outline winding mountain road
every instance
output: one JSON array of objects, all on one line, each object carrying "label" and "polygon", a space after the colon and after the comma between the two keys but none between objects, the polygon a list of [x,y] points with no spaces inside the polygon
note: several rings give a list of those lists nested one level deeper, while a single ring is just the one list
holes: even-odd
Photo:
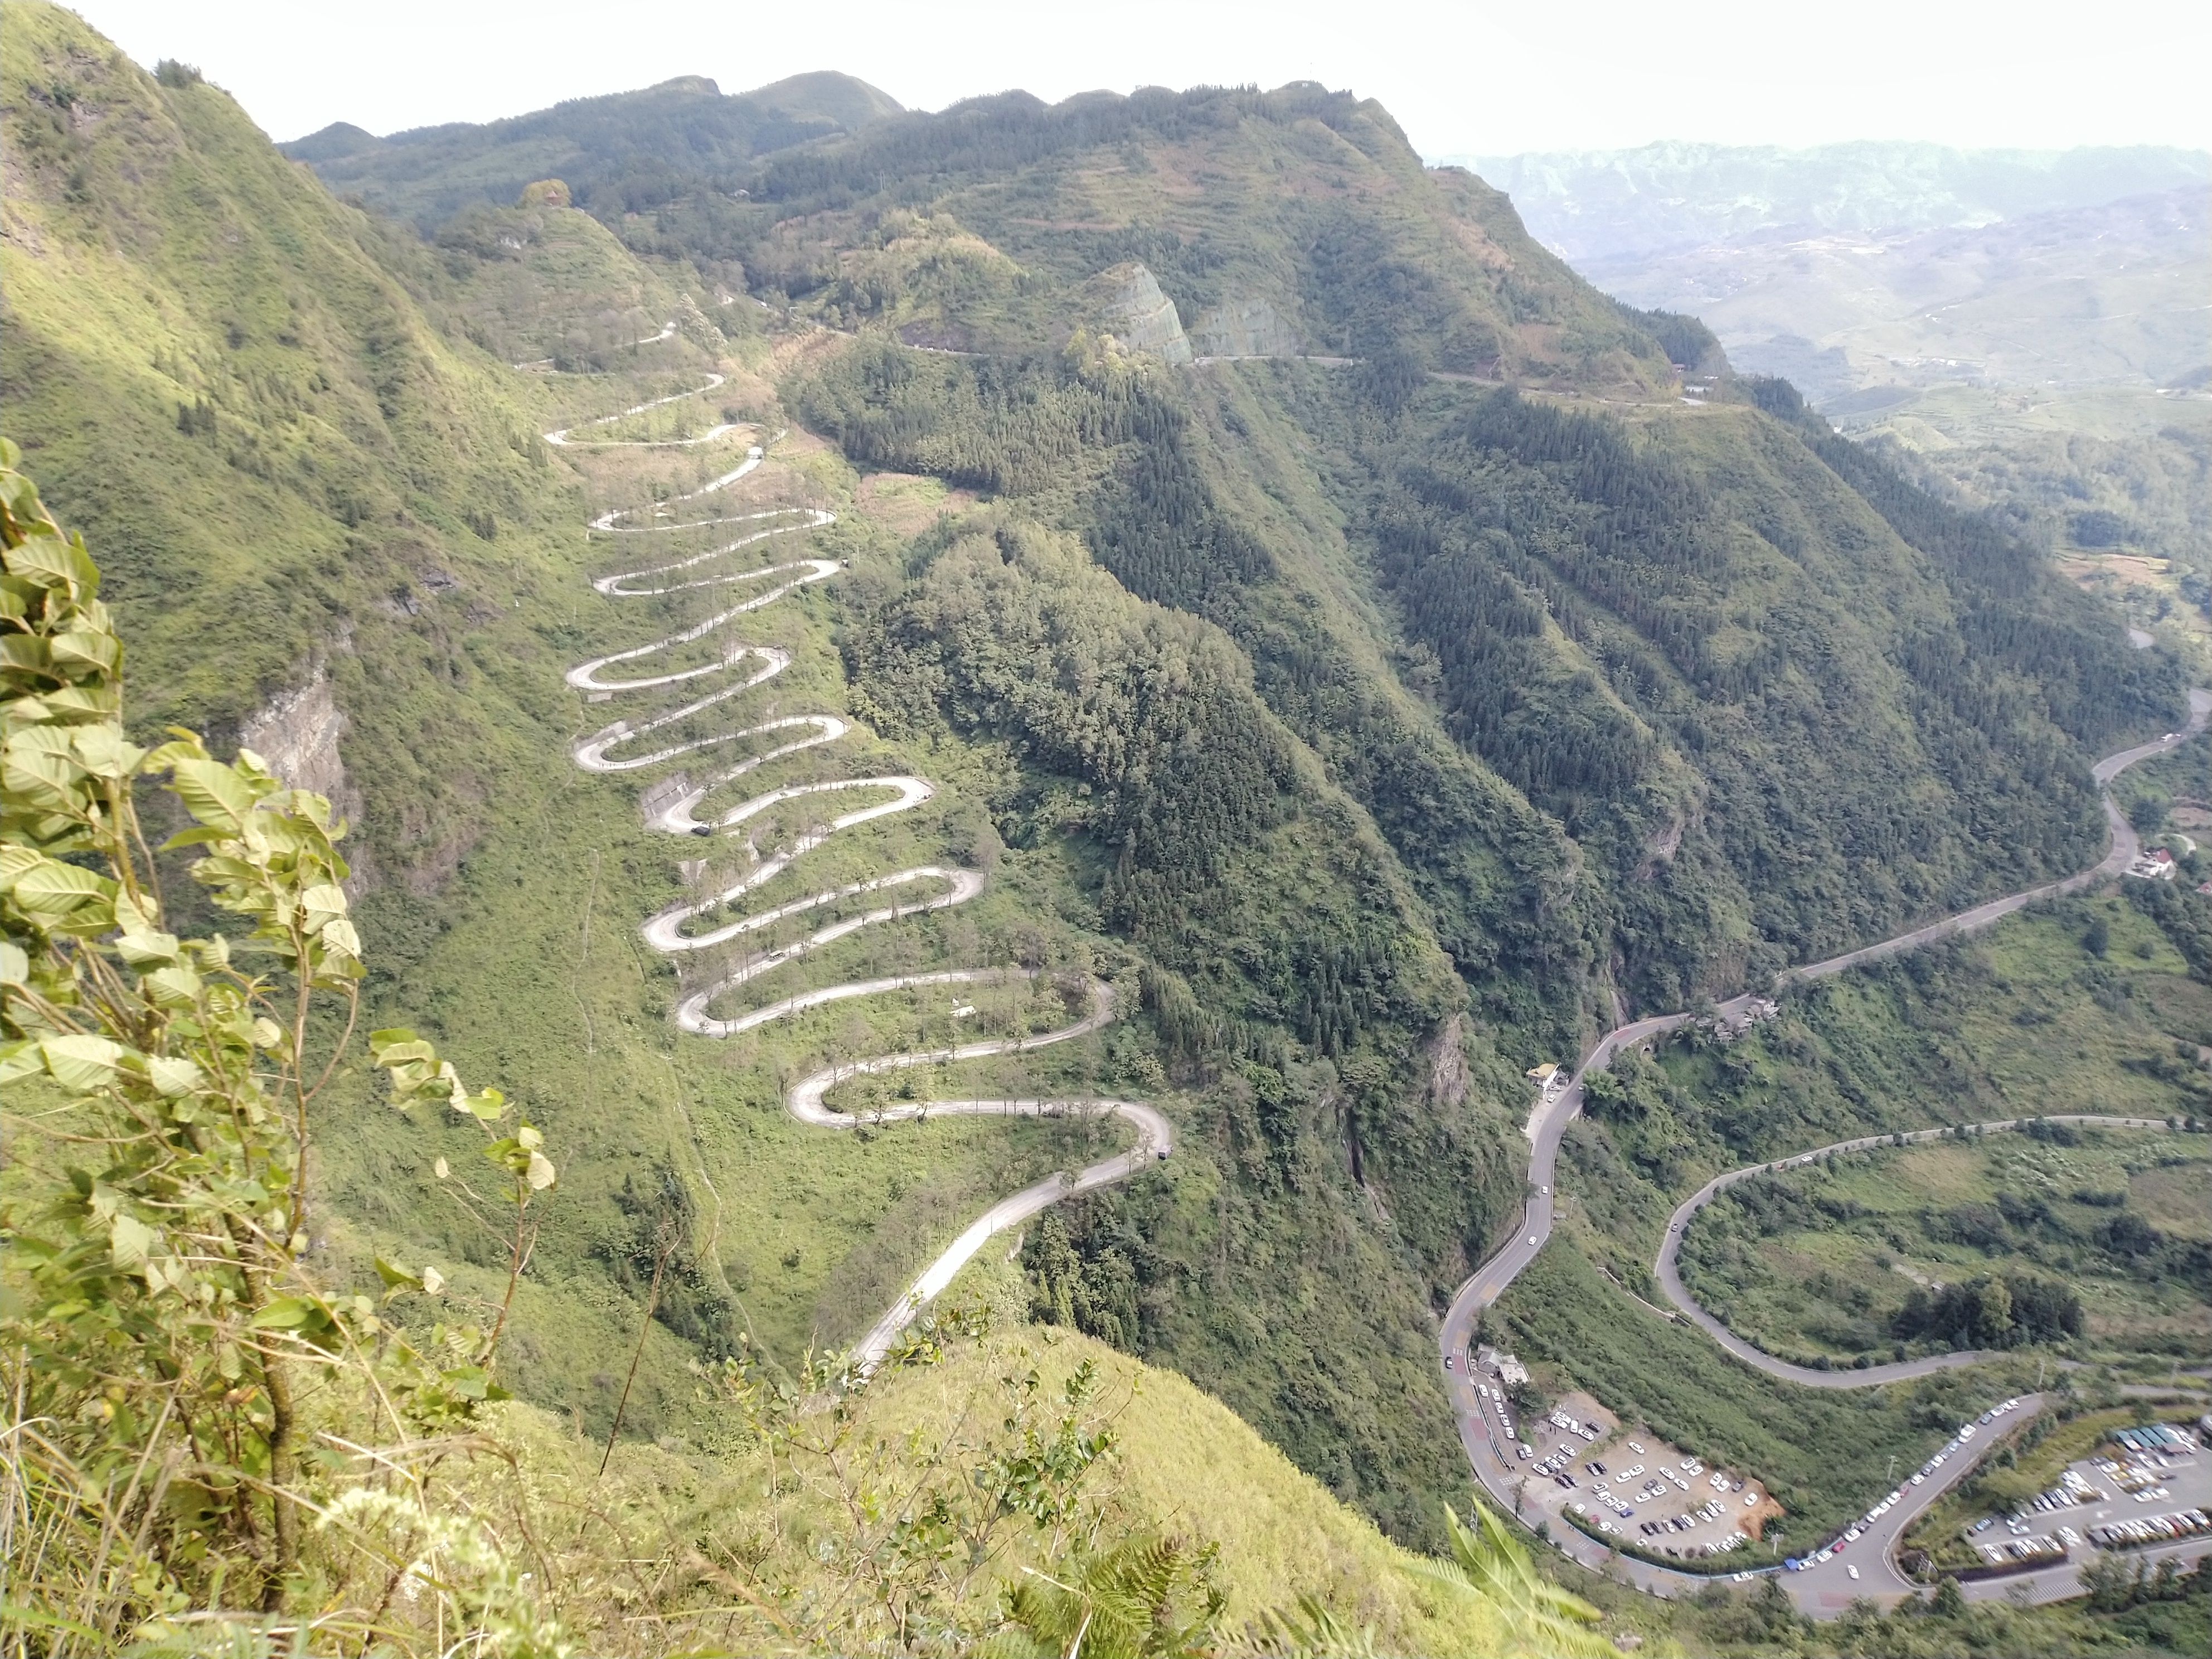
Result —
[{"label": "winding mountain road", "polygon": [[[1602,1035],[1584,1055],[1567,1085],[1532,1115],[1528,1128],[1532,1146],[1528,1182],[1533,1194],[1508,1243],[1480,1266],[1457,1291],[1438,1331],[1439,1350],[1469,1465],[1493,1500],[1510,1511],[1514,1509],[1513,1487],[1520,1477],[1509,1449],[1495,1445],[1467,1363],[1475,1322],[1540,1253],[1555,1223],[1555,1167],[1565,1128],[1583,1109],[1586,1080],[1628,1048],[1680,1029],[1699,1016],[1684,1010],[1626,1023]],[[1985,903],[1878,943],[1783,973],[1775,987],[1819,980],[1923,945],[1984,928],[2040,899],[2075,891],[2124,870],[2141,849],[2136,832],[2106,793],[2102,801],[2112,843],[2104,860],[2075,875]],[[1980,1355],[1959,1355],[1842,1372],[1821,1372],[1786,1364],[1736,1339],[1681,1291],[1676,1303],[1738,1359],[1781,1380],[1832,1389],[1870,1387],[1953,1365],[1972,1364]],[[2189,720],[2184,730],[2106,757],[2092,769],[2100,789],[2131,764],[2172,749],[2203,731],[2212,717],[2212,690],[2191,689]],[[1688,1594],[1712,1581],[1708,1577],[1675,1571],[1623,1556],[1615,1571],[1654,1595]],[[1800,1606],[1818,1614],[1840,1611],[1832,1589],[1807,1573],[1786,1579]],[[1565,1553],[1594,1566],[1604,1565],[1611,1551],[1571,1530],[1559,1543]],[[1897,1534],[1933,1498],[1929,1482],[1883,1519],[1897,1518]],[[1761,1164],[1722,1177],[1675,1213],[1677,1224],[1727,1182],[1770,1167]],[[1755,994],[1747,993],[1718,1006],[1722,1017],[1740,1021],[1750,1016]],[[1673,1269],[1672,1249],[1662,1252],[1662,1284]],[[1963,1474],[1973,1461],[1960,1459],[1951,1478]],[[1668,1233],[1670,1246],[1680,1238],[1679,1224]],[[1974,1584],[1970,1597],[1987,1589]]]},{"label": "winding mountain road", "polygon": [[[1848,1139],[1772,1162],[1752,1164],[1717,1176],[1674,1211],[1655,1265],[1655,1274],[1668,1300],[1730,1353],[1771,1375],[1806,1387],[1848,1389],[1911,1379],[1978,1363],[1994,1356],[1981,1351],[1960,1351],[1861,1368],[1825,1370],[1783,1361],[1742,1339],[1698,1303],[1680,1278],[1678,1256],[1691,1219],[1723,1190],[1753,1176],[1807,1165],[1828,1155],[1869,1150],[1902,1141],[1918,1144],[1942,1139],[1951,1132],[1945,1127]],[[2104,1127],[2164,1130],[2169,1127],[2164,1120],[2093,1115],[2057,1115],[2048,1121]],[[2023,1120],[2008,1118],[1967,1127],[1986,1133],[2016,1129]]]},{"label": "winding mountain road", "polygon": [[[640,509],[612,509],[591,520],[587,530],[605,536],[738,531],[706,550],[598,578],[592,586],[608,599],[647,599],[743,583],[774,585],[667,636],[584,661],[566,672],[566,684],[592,700],[703,683],[700,694],[638,720],[619,720],[573,743],[572,762],[592,774],[635,770],[754,738],[770,745],[698,779],[688,776],[647,813],[649,828],[685,836],[741,836],[748,868],[704,897],[668,907],[642,924],[643,941],[666,957],[718,950],[805,915],[878,894],[918,894],[838,919],[761,953],[740,955],[678,1003],[676,1023],[684,1032],[712,1038],[731,1037],[809,1009],[853,998],[1037,978],[1023,969],[986,968],[854,981],[797,994],[742,1014],[717,1015],[715,1006],[740,988],[861,930],[968,902],[985,890],[985,875],[960,866],[923,864],[796,897],[746,915],[732,912],[836,834],[921,806],[937,793],[928,779],[901,773],[784,785],[702,818],[699,810],[708,795],[769,763],[848,737],[852,723],[830,713],[787,714],[678,737],[636,754],[630,748],[769,683],[791,665],[791,652],[775,645],[732,642],[704,665],[651,671],[650,660],[716,638],[739,619],[843,569],[839,561],[805,556],[730,572],[720,564],[750,547],[836,522],[825,509],[777,507],[728,518],[684,520],[676,509],[727,489],[761,467],[766,451],[756,444],[739,465],[698,487]],[[789,1086],[783,1104],[798,1121],[829,1130],[960,1115],[1119,1119],[1135,1132],[1132,1146],[1078,1170],[1058,1172],[998,1200],[926,1267],[856,1345],[849,1360],[860,1375],[874,1370],[918,1314],[992,1238],[1068,1197],[1129,1179],[1172,1153],[1173,1126],[1151,1104],[1113,1099],[953,1098],[903,1101],[855,1115],[826,1104],[831,1089],[859,1078],[1026,1052],[1095,1033],[1115,1017],[1112,988],[1085,975],[1081,1015],[1052,1030],[846,1062],[816,1071]],[[851,810],[802,830],[763,858],[744,826],[783,803],[851,792],[860,802]],[[544,435],[556,447],[678,449],[714,441],[738,428],[724,423],[692,438],[631,441],[582,440],[572,434],[714,390],[723,378],[710,374],[702,386]]]}]

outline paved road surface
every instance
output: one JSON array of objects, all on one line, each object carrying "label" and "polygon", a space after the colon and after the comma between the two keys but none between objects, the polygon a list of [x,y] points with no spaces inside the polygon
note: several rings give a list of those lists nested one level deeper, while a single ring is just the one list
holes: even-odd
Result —
[{"label": "paved road surface", "polygon": [[[688,734],[644,754],[615,753],[775,679],[793,660],[788,649],[758,643],[729,646],[706,665],[609,678],[605,672],[714,637],[737,621],[843,568],[833,559],[804,558],[729,572],[717,563],[753,545],[835,522],[828,511],[782,506],[716,521],[680,522],[672,509],[731,488],[762,465],[765,450],[756,444],[735,469],[644,510],[613,509],[592,520],[587,530],[609,537],[688,530],[741,532],[703,551],[597,579],[593,588],[609,599],[637,599],[784,578],[775,586],[659,641],[599,656],[568,671],[567,683],[593,699],[704,682],[704,693],[639,721],[618,720],[572,745],[572,760],[584,770],[602,773],[648,767],[748,738],[801,733],[705,777],[676,781],[647,814],[647,827],[683,836],[737,836],[758,815],[793,799],[857,792],[863,805],[793,836],[763,860],[747,838],[745,872],[646,921],[643,939],[663,956],[684,956],[732,943],[805,914],[880,892],[915,890],[908,899],[841,918],[773,949],[738,957],[678,1003],[678,1028],[706,1037],[729,1037],[813,1007],[853,998],[1033,977],[1016,969],[968,969],[851,981],[794,995],[744,1014],[718,1018],[712,1006],[742,987],[866,928],[964,903],[983,892],[982,872],[927,864],[852,883],[730,920],[726,908],[772,882],[836,834],[918,806],[934,797],[930,781],[907,774],[855,777],[775,787],[703,821],[696,811],[708,794],[778,758],[842,740],[854,728],[828,714],[787,714],[701,736]],[[994,1203],[927,1266],[862,1339],[851,1357],[860,1371],[873,1370],[904,1329],[991,1238],[1069,1196],[1129,1179],[1172,1153],[1173,1127],[1158,1110],[1146,1103],[1099,1099],[924,1099],[856,1115],[827,1105],[830,1090],[854,1078],[1028,1051],[1091,1034],[1114,1018],[1114,993],[1103,981],[1085,979],[1084,1014],[1058,1030],[842,1063],[800,1079],[787,1093],[786,1106],[799,1121],[830,1129],[959,1115],[1114,1117],[1135,1130],[1133,1146],[1079,1170],[1058,1172]],[[567,429],[545,434],[550,444],[572,447],[676,449],[710,442],[737,428],[721,424],[695,438],[635,443],[579,439]],[[704,386],[583,423],[578,432],[715,389],[723,377],[709,374]]]},{"label": "paved road surface", "polygon": [[[1440,1355],[1449,1359],[1446,1385],[1455,1404],[1462,1445],[1474,1471],[1495,1502],[1511,1512],[1513,1484],[1520,1478],[1509,1449],[1494,1446],[1466,1364],[1476,1319],[1534,1258],[1550,1236],[1555,1217],[1553,1186],[1558,1149],[1566,1126],[1582,1109],[1586,1079],[1627,1047],[1677,1030],[1698,1016],[1686,1011],[1636,1019],[1604,1034],[1583,1059],[1568,1085],[1530,1120],[1529,1200],[1508,1242],[1462,1283],[1438,1331]],[[2124,869],[2140,848],[2135,832],[2107,797],[2104,805],[2112,840],[2110,852],[2097,866],[2072,877],[1988,903],[1871,945],[1790,971],[1780,984],[1820,978],[1922,945],[1984,927],[2042,897],[2075,890]],[[1972,1363],[1965,1356],[1850,1372],[1816,1372],[1787,1365],[1737,1340],[1729,1346],[1738,1358],[1779,1378],[1826,1388],[1866,1387],[1948,1364]],[[2212,690],[2190,690],[2190,719],[2183,731],[2104,758],[2092,774],[2100,787],[2139,760],[2166,751],[2203,731],[2212,717]],[[1657,1595],[1683,1594],[1711,1581],[1621,1557],[1613,1574]],[[1824,1613],[1825,1575],[1784,1575],[1802,1607]],[[1569,1530],[1560,1547],[1586,1565],[1603,1565],[1607,1549]],[[1744,1018],[1753,1000],[1749,993],[1719,1006],[1723,1017]],[[1902,1506],[1887,1517],[1905,1525],[1919,1509]],[[1971,1467],[1972,1460],[1954,1460],[1954,1479]]]},{"label": "paved road surface", "polygon": [[[1851,1389],[1906,1380],[1982,1361],[1990,1356],[1978,1351],[1952,1352],[1859,1369],[1820,1370],[1778,1359],[1741,1338],[1695,1300],[1680,1278],[1677,1255],[1692,1218],[1721,1192],[1754,1176],[1806,1164],[1830,1154],[1869,1150],[1893,1143],[1899,1136],[1881,1134],[1841,1141],[1784,1159],[1749,1165],[1717,1176],[1673,1212],[1654,1270],[1668,1301],[1736,1358],[1773,1376],[1811,1388]],[[2162,1130],[2168,1127],[2164,1120],[2085,1115],[2057,1115],[2050,1121],[2095,1127]],[[1950,1131],[1940,1127],[1906,1132],[1900,1137],[1910,1144],[1939,1139]],[[2014,1129],[2021,1120],[2008,1119],[1972,1126],[1988,1133]]]}]

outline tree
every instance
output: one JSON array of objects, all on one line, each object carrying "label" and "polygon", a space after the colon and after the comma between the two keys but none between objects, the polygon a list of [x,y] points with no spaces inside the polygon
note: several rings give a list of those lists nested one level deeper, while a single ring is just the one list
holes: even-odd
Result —
[{"label": "tree", "polygon": [[2008,1346],[2013,1338],[2013,1304],[2010,1291],[2002,1279],[1992,1279],[1979,1285],[1978,1304],[1974,1314],[1973,1328],[1976,1338],[1984,1345],[1994,1347]]},{"label": "tree", "polygon": [[[124,720],[124,653],[82,538],[63,534],[0,440],[0,1092],[12,1164],[0,1231],[0,1380],[13,1408],[0,1498],[9,1524],[9,1619],[99,1646],[182,1615],[282,1614],[311,1584],[326,1632],[376,1628],[411,1560],[434,1563],[437,1617],[498,1646],[544,1638],[498,1552],[472,1527],[422,1506],[423,1454],[500,1395],[491,1371],[507,1304],[489,1328],[437,1326],[420,1346],[368,1296],[335,1293],[308,1269],[316,1107],[350,1045],[363,967],[328,801],[285,787],[249,751],[227,764],[181,730],[149,751],[128,740]],[[235,930],[190,939],[163,931],[161,878],[133,795],[140,780],[160,780],[194,825],[170,840]],[[495,1090],[471,1095],[427,1043],[393,1030],[371,1039],[398,1104],[434,1100],[490,1126],[507,1114]],[[507,1302],[529,1252],[534,1200],[556,1178],[536,1129],[520,1123],[486,1149],[507,1183],[516,1220]],[[440,1276],[380,1261],[387,1297],[437,1297]],[[313,1437],[338,1426],[358,1461]],[[484,1627],[495,1601],[503,1634]]]}]

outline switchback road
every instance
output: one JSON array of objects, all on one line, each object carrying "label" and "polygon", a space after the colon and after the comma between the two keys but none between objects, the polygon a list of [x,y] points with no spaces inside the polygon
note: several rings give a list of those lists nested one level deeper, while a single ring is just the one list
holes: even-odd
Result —
[{"label": "switchback road", "polygon": [[[764,447],[752,445],[738,466],[696,488],[639,508],[605,511],[586,528],[605,537],[702,532],[716,539],[707,550],[596,579],[592,587],[608,599],[649,599],[731,585],[771,586],[662,638],[591,659],[567,671],[566,683],[592,700],[683,686],[699,694],[639,720],[616,720],[573,744],[573,763],[592,774],[640,769],[730,744],[768,745],[699,780],[686,776],[647,811],[649,828],[688,837],[744,836],[744,870],[716,884],[707,896],[668,907],[642,925],[643,941],[661,955],[684,957],[782,933],[781,923],[878,894],[904,894],[898,901],[845,915],[764,951],[731,957],[678,1004],[678,1026],[691,1035],[725,1039],[841,1000],[1036,977],[1015,969],[960,969],[850,981],[803,993],[742,1014],[719,1015],[715,1006],[746,985],[863,930],[970,902],[985,890],[982,872],[927,863],[789,899],[746,915],[728,913],[839,833],[910,810],[934,798],[934,785],[912,774],[884,774],[783,785],[703,819],[698,811],[709,794],[775,760],[841,741],[856,728],[829,713],[785,714],[713,730],[717,707],[775,680],[793,660],[784,646],[730,642],[706,663],[651,672],[650,660],[719,637],[739,620],[843,569],[838,560],[805,557],[730,570],[725,562],[751,547],[836,522],[826,509],[782,506],[723,519],[685,520],[675,509],[731,489],[763,465]],[[1115,1009],[1111,987],[1085,975],[1081,1016],[1052,1030],[846,1062],[816,1071],[790,1086],[783,1104],[797,1121],[827,1130],[961,1115],[1118,1119],[1134,1131],[1133,1146],[1079,1170],[1055,1173],[995,1202],[930,1263],[854,1347],[850,1360],[863,1373],[878,1364],[904,1329],[991,1238],[1067,1197],[1128,1179],[1171,1154],[1175,1139],[1168,1119],[1148,1103],[1110,1099],[948,1098],[905,1102],[857,1115],[826,1104],[831,1089],[857,1078],[1026,1052],[1089,1035],[1109,1023]],[[544,436],[553,446],[582,449],[677,449],[709,443],[738,428],[725,423],[692,438],[653,441],[591,441],[573,434],[715,389],[723,378],[710,374],[702,386]],[[799,828],[763,858],[745,827],[782,804],[848,793],[860,804],[825,822]],[[658,732],[668,735],[644,753],[629,750]]]}]

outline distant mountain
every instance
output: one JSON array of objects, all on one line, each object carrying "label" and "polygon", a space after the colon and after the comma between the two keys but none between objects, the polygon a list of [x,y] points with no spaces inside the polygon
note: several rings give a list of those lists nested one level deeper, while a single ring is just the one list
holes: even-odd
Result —
[{"label": "distant mountain", "polygon": [[1921,143],[1857,142],[1802,149],[1662,142],[1632,149],[1440,158],[1471,168],[1510,196],[1531,232],[1577,263],[1627,252],[1677,249],[1786,227],[1838,232],[1930,230],[2097,204],[2212,182],[2212,153],[2160,147],[2087,147],[2059,151],[2012,149],[1964,150]]},{"label": "distant mountain", "polygon": [[2207,362],[2206,303],[2212,295],[2212,190],[2202,185],[2100,204],[2031,214],[1967,228],[1754,232],[1673,252],[1589,257],[1580,266],[1589,279],[1631,304],[1697,315],[1720,337],[1739,369],[1785,375],[1825,407],[1872,386],[1901,389],[1939,384],[2078,385],[2096,382],[2170,386]]},{"label": "distant mountain", "polygon": [[578,204],[605,215],[651,208],[700,183],[723,184],[760,155],[857,130],[902,108],[885,94],[854,77],[833,71],[799,75],[746,93],[725,95],[710,78],[685,76],[641,90],[565,102],[541,111],[485,124],[448,124],[378,137],[343,121],[280,147],[287,156],[310,164],[331,188],[428,228],[468,206],[489,201],[507,206],[531,180],[559,176],[569,185]]}]

